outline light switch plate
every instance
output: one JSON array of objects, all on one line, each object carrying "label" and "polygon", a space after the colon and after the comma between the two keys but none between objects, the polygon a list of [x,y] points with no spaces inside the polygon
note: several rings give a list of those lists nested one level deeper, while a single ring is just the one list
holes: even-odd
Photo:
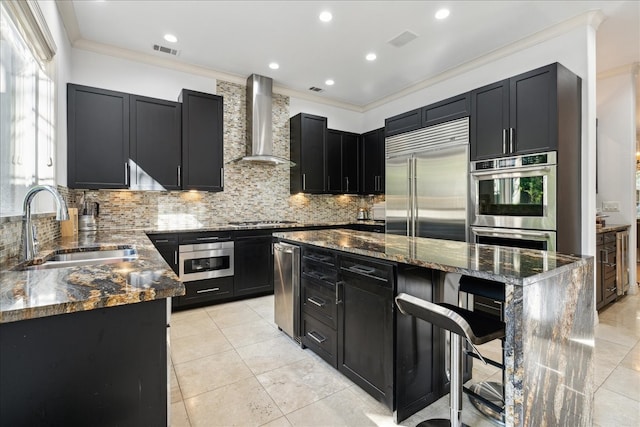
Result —
[{"label": "light switch plate", "polygon": [[620,202],[618,201],[603,201],[602,204],[602,211],[605,212],[619,212],[620,210]]}]

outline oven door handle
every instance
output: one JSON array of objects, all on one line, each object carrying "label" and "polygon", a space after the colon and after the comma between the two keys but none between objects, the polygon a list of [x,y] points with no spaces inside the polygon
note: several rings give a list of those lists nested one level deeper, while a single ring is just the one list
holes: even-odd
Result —
[{"label": "oven door handle", "polygon": [[524,236],[534,238],[539,238],[539,240],[545,240],[545,238],[551,236],[551,232],[545,231],[528,231],[524,230],[508,231],[503,230],[505,229],[491,228],[486,228],[480,229],[476,228],[472,228],[472,232],[476,235],[480,236],[497,237],[507,237]]},{"label": "oven door handle", "polygon": [[476,171],[472,171],[471,174],[473,177],[480,176],[490,176],[501,177],[505,175],[511,175],[515,172],[534,172],[551,173],[551,166],[531,166],[529,167],[518,167],[499,169],[484,170]]}]

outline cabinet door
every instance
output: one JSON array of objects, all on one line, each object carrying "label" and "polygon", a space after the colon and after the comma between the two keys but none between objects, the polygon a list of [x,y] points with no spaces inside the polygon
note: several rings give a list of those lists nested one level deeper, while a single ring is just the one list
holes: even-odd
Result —
[{"label": "cabinet door", "polygon": [[[365,273],[352,273],[341,266],[338,296],[341,303],[338,316],[338,368],[341,372],[374,397],[391,408],[393,400],[393,291],[390,283]],[[361,268],[355,263],[355,269]],[[365,265],[365,271],[371,267]]]},{"label": "cabinet door", "polygon": [[132,170],[131,188],[138,190],[175,190],[180,189],[181,147],[181,103],[167,101],[139,96],[131,95],[130,116],[130,154],[135,166]]},{"label": "cabinet door", "polygon": [[509,79],[471,91],[471,108],[472,112],[470,126],[470,154],[471,160],[487,159],[502,156],[508,153],[507,133],[509,126]]},{"label": "cabinet door", "polygon": [[390,118],[385,120],[385,136],[391,136],[407,132],[418,129],[422,127],[422,107]]},{"label": "cabinet door", "polygon": [[384,128],[368,132],[362,135],[361,147],[362,155],[362,168],[361,193],[366,194],[379,194],[384,192]]},{"label": "cabinet door", "polygon": [[182,105],[182,188],[209,191],[222,191],[224,186],[223,151],[223,98],[219,96],[187,90],[183,90],[180,97]]},{"label": "cabinet door", "polygon": [[353,194],[359,192],[359,163],[358,158],[359,146],[359,135],[353,133],[343,132],[342,135],[342,193]]},{"label": "cabinet door", "polygon": [[430,105],[422,108],[422,126],[426,127],[469,116],[470,114],[470,93],[465,93]]},{"label": "cabinet door", "polygon": [[332,130],[327,130],[326,157],[327,179],[327,192],[332,193],[339,193],[343,192],[342,177],[343,177],[342,160],[342,134],[340,131]]},{"label": "cabinet door", "polygon": [[86,189],[124,189],[129,187],[129,172],[128,168],[129,150],[129,94],[70,84],[67,88],[67,107],[68,157],[67,162],[68,184],[69,188]]},{"label": "cabinet door", "polygon": [[324,117],[301,113],[290,119],[290,149],[291,159],[295,164],[290,170],[290,193],[325,193],[325,159],[327,132],[327,119]]},{"label": "cabinet door", "polygon": [[596,279],[596,309],[600,309],[604,304],[603,282],[602,278],[603,272],[604,252],[604,248],[601,244],[597,246],[596,254],[596,273],[595,271]]},{"label": "cabinet door", "polygon": [[510,152],[517,154],[522,154],[557,150],[557,93],[555,64],[517,76],[510,79],[510,133]]},{"label": "cabinet door", "polygon": [[234,295],[239,296],[244,295],[257,294],[265,292],[273,292],[273,270],[272,239],[270,235],[266,236],[253,236],[238,238],[235,239],[234,250]]}]

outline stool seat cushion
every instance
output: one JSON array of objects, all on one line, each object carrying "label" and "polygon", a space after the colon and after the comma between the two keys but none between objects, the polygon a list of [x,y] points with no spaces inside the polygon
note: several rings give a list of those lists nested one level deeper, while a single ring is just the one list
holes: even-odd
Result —
[{"label": "stool seat cushion", "polygon": [[439,303],[438,305],[448,308],[448,309],[457,313],[468,323],[475,336],[476,340],[471,342],[476,345],[482,344],[505,336],[505,323],[494,318],[450,304],[444,303]]}]

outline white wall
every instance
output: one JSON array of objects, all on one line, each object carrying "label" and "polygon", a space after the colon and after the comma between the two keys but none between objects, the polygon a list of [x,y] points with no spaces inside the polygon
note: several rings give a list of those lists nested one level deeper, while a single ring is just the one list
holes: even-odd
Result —
[{"label": "white wall", "polygon": [[[327,122],[328,128],[333,129],[358,133],[363,133],[376,128],[363,128],[363,113],[345,109],[304,99],[294,97],[290,97],[290,118],[301,112],[327,117]],[[380,127],[384,126],[384,121]]]},{"label": "white wall", "polygon": [[[610,216],[605,220],[610,224],[631,224],[630,239],[630,261],[629,265],[633,266],[636,258],[636,205],[635,194],[636,108],[636,73],[630,68],[621,74],[597,80],[598,148],[597,152],[598,174],[598,182],[597,207],[602,209],[602,202],[609,201],[616,201],[620,203],[620,212],[603,212]],[[636,283],[636,268],[630,268],[630,283]]]},{"label": "white wall", "polygon": [[179,71],[157,66],[73,48],[72,53],[72,65],[71,82],[74,83],[168,100],[177,101],[180,92],[183,88],[215,94],[216,88],[216,79]]}]

